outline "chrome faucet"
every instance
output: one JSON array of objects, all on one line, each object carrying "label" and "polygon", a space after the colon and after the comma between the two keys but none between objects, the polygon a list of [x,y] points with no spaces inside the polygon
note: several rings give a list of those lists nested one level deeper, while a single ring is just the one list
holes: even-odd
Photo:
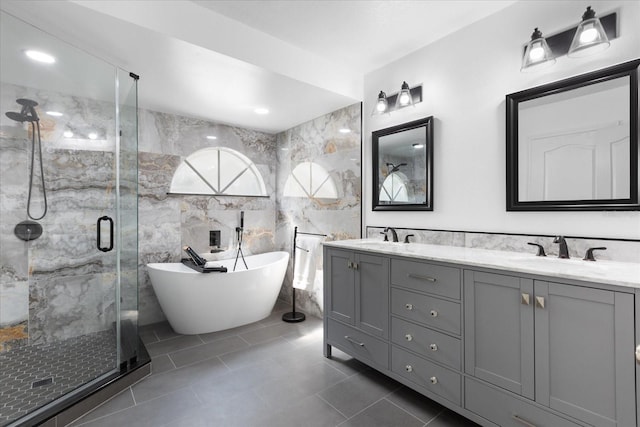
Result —
[{"label": "chrome faucet", "polygon": [[568,248],[565,239],[563,236],[556,236],[553,241],[553,243],[558,243],[559,245],[559,253],[558,257],[560,258],[567,259],[571,258],[569,257]]},{"label": "chrome faucet", "polygon": [[391,227],[386,227],[384,230],[385,233],[389,231],[391,231],[392,235],[392,241],[395,242],[399,242],[397,233],[395,229]]}]

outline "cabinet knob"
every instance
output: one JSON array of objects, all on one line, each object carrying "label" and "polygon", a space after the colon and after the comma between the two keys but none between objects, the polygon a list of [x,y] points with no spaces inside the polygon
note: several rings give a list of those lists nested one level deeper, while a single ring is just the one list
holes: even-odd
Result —
[{"label": "cabinet knob", "polygon": [[546,308],[545,307],[545,298],[540,296],[536,296],[535,298],[536,302],[536,306],[542,309]]},{"label": "cabinet knob", "polygon": [[405,304],[406,311],[407,310],[413,310],[413,305],[411,304]]},{"label": "cabinet knob", "polygon": [[521,296],[521,303],[524,305],[529,305],[530,303],[530,295],[527,293],[522,293]]},{"label": "cabinet knob", "polygon": [[437,351],[438,349],[438,348],[437,344],[433,343],[429,345],[431,346],[430,347],[431,351]]},{"label": "cabinet knob", "polygon": [[430,314],[432,317],[436,317],[438,316],[438,312],[436,310],[432,310],[431,309]]},{"label": "cabinet knob", "polygon": [[408,341],[412,341],[413,339],[412,335],[411,334],[407,334],[406,333],[405,338]]},{"label": "cabinet knob", "polygon": [[413,371],[413,367],[411,365],[407,365],[406,364],[405,369],[407,372],[411,372]]},{"label": "cabinet knob", "polygon": [[635,356],[637,361],[640,362],[640,345],[638,345],[635,350]]},{"label": "cabinet knob", "polygon": [[438,381],[437,377],[433,376],[430,378],[430,382],[433,384],[437,384],[438,382]]}]

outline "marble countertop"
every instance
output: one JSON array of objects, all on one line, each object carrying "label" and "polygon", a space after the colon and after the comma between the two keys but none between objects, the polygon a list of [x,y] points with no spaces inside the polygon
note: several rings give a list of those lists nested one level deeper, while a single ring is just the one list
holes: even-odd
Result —
[{"label": "marble countertop", "polygon": [[599,283],[634,288],[640,288],[640,263],[620,262],[601,260],[595,262],[585,261],[579,258],[565,259],[560,259],[555,256],[539,257],[535,256],[535,248],[532,248],[532,253],[524,253],[461,247],[412,243],[407,244],[401,243],[387,242],[377,239],[357,239],[325,242],[324,245],[332,247],[394,255],[431,261],[438,261],[517,272]]}]

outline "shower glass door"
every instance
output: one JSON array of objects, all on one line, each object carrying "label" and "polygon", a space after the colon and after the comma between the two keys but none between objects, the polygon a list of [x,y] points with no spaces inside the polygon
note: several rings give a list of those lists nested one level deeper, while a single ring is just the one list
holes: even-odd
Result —
[{"label": "shower glass door", "polygon": [[[8,425],[24,417],[36,417],[60,402],[60,398],[72,397],[90,386],[113,376],[137,358],[137,80],[110,64],[49,35],[2,11],[0,19],[0,313],[0,426]],[[25,55],[31,49],[41,54]]]}]

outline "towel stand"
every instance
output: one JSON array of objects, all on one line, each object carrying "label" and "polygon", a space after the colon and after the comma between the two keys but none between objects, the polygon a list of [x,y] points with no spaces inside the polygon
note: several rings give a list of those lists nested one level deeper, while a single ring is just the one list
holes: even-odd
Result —
[{"label": "towel stand", "polygon": [[296,301],[295,292],[296,288],[293,285],[293,280],[295,277],[295,257],[296,249],[304,250],[308,252],[306,249],[297,247],[297,235],[309,235],[323,237],[327,237],[327,235],[325,234],[312,233],[298,232],[298,228],[297,225],[294,229],[293,241],[292,258],[293,271],[292,284],[292,312],[283,313],[282,320],[289,323],[295,323],[304,321],[306,317],[304,313],[296,312]]}]

